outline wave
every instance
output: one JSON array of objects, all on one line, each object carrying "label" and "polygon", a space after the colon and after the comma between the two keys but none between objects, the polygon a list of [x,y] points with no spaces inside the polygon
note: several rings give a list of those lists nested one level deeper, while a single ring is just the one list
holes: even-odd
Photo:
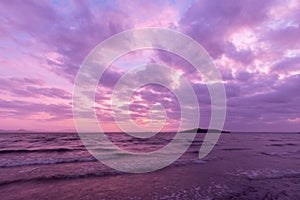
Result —
[{"label": "wave", "polygon": [[10,149],[0,150],[0,154],[9,153],[22,153],[39,152],[63,152],[72,151],[85,150],[82,148],[54,148],[52,149]]},{"label": "wave", "polygon": [[67,158],[54,160],[50,160],[32,161],[26,161],[26,160],[22,162],[16,163],[10,163],[0,164],[0,168],[17,167],[25,166],[40,165],[52,165],[57,164],[74,163],[89,162],[98,161],[93,157],[86,157],[84,158]]},{"label": "wave", "polygon": [[28,178],[19,179],[11,180],[4,181],[0,182],[0,186],[6,185],[9,184],[24,182],[33,181],[46,181],[55,180],[74,179],[80,178],[95,177],[100,177],[114,175],[125,174],[125,172],[117,171],[102,171],[100,172],[89,172],[85,173],[85,172],[77,174],[73,174],[65,175],[61,174],[51,175],[46,175],[38,177]]},{"label": "wave", "polygon": [[298,144],[292,143],[286,143],[280,144],[276,143],[276,144],[265,145],[268,146],[298,146]]},{"label": "wave", "polygon": [[[44,175],[37,177],[33,177],[18,179],[12,180],[0,181],[0,186],[15,183],[33,181],[45,181],[54,180],[75,179],[80,178],[95,177],[99,177],[116,175],[127,174],[126,172],[119,171],[112,169],[109,168],[101,171],[89,172],[91,171],[85,172],[83,172],[75,174],[60,174]],[[181,166],[197,164],[202,164],[207,162],[202,160],[196,159],[198,160],[191,160],[185,159],[183,160],[178,160],[169,166],[167,167],[177,167]],[[84,162],[93,161],[97,161],[96,159],[90,158],[88,159],[82,159],[79,161]],[[71,162],[63,161],[65,162],[60,162],[63,163],[69,163]],[[58,162],[54,163],[50,163],[53,164],[58,164]]]},{"label": "wave", "polygon": [[300,153],[300,151],[289,151],[285,152],[259,152],[260,154],[269,156],[273,156],[282,157],[292,155],[296,155]]},{"label": "wave", "polygon": [[292,178],[300,178],[300,170],[284,170],[266,169],[257,169],[253,170],[237,170],[237,171],[233,173],[234,172],[226,173],[235,176],[242,176],[252,180],[256,180],[273,179]]},{"label": "wave", "polygon": [[229,151],[236,151],[249,150],[253,150],[250,148],[224,148],[220,150]]}]

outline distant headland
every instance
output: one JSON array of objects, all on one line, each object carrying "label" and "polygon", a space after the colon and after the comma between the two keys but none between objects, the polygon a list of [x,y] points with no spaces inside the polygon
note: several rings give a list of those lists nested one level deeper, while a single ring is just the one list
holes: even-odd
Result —
[{"label": "distant headland", "polygon": [[217,132],[226,133],[230,133],[232,132],[228,131],[213,129],[209,129],[195,128],[196,129],[184,130],[186,131],[181,131],[181,133],[196,133],[194,132],[199,133],[207,133],[208,131],[211,132],[215,132],[219,133]]}]

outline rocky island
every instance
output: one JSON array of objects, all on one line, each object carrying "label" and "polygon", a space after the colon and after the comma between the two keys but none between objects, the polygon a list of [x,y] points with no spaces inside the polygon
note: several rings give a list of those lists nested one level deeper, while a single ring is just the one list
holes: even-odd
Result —
[{"label": "rocky island", "polygon": [[207,133],[208,131],[211,132],[217,132],[226,133],[230,133],[230,131],[219,130],[215,129],[209,129],[195,128],[196,129],[184,130],[186,131],[181,131],[181,133],[196,133],[194,132],[201,133]]}]

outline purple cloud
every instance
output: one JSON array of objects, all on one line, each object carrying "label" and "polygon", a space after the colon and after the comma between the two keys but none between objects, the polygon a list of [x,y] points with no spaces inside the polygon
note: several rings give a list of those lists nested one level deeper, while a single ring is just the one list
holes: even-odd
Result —
[{"label": "purple cloud", "polygon": [[22,78],[24,79],[16,78],[0,78],[0,91],[14,95],[24,97],[42,97],[40,96],[55,98],[67,99],[70,100],[71,98],[71,93],[59,88],[55,88],[43,87],[44,83],[42,80],[36,79]]},{"label": "purple cloud", "polygon": [[[257,0],[194,1],[187,3],[183,1],[143,1],[139,2],[127,1],[102,2],[88,1],[61,2],[57,1],[42,2],[36,1],[15,1],[0,1],[1,22],[0,33],[0,49],[2,56],[0,60],[0,106],[2,119],[18,119],[31,120],[32,116],[46,116],[44,121],[61,121],[72,118],[70,105],[73,81],[78,69],[86,56],[97,44],[114,34],[132,28],[140,28],[152,26],[175,29],[190,36],[202,45],[213,59],[223,78],[228,102],[228,110],[225,128],[232,130],[278,130],[282,124],[282,130],[295,130],[299,128],[300,99],[299,95],[300,27],[300,4],[296,2]],[[196,94],[201,112],[201,127],[209,125],[211,104],[209,93],[201,74],[195,74],[196,70],[185,60],[171,53],[159,50],[147,54],[142,51],[127,54],[107,69],[100,80],[96,93],[96,102],[95,107],[99,120],[109,125],[114,123],[110,102],[113,89],[123,74],[137,63],[142,64],[156,63],[167,65],[178,71],[181,76],[190,82]],[[180,107],[173,93],[160,85],[150,84],[137,90],[132,97],[130,104],[131,118],[138,120],[147,119],[149,110],[152,105],[159,103],[166,109],[169,127],[176,126],[180,118]],[[139,81],[154,77],[167,85],[178,84],[176,89],[188,98],[185,88],[181,87],[180,81],[174,79],[174,75],[160,69],[152,70],[145,68],[124,82],[123,89],[120,93],[120,103],[127,90],[125,89],[138,86]],[[115,113],[120,114],[125,108],[121,105]]]},{"label": "purple cloud", "polygon": [[30,118],[31,115],[45,113],[49,114],[50,116],[47,120],[72,119],[72,114],[71,107],[70,105],[56,104],[51,104],[35,103],[23,101],[13,100],[15,101],[9,101],[1,99],[0,100],[1,117],[12,117],[21,119],[25,117],[26,118]]},{"label": "purple cloud", "polygon": [[287,72],[295,70],[295,71],[298,70],[299,72],[300,66],[300,56],[298,57],[294,57],[286,58],[282,60],[277,63],[272,67],[272,71],[279,72]]},{"label": "purple cloud", "polygon": [[252,27],[257,25],[268,19],[268,11],[272,5],[276,3],[276,1],[270,1],[246,0],[240,1],[228,0],[221,2],[214,0],[212,1],[199,1],[193,4],[182,18],[181,23],[184,32],[186,33],[203,45],[205,48],[214,59],[226,52],[228,42],[228,36],[238,30],[247,27]]}]

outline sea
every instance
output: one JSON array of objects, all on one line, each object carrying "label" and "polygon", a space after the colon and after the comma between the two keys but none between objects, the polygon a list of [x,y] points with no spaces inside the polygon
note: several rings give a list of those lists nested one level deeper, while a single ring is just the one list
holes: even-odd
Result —
[{"label": "sea", "polygon": [[[181,157],[165,168],[149,173],[131,174],[113,169],[94,158],[85,147],[77,133],[8,133],[0,133],[0,199],[126,199],[300,199],[300,133],[222,133],[214,149],[205,158],[199,159],[198,154],[205,134],[199,132],[191,145]],[[106,133],[109,139],[119,147],[129,152],[150,152],[162,148],[172,141],[176,133],[160,133],[150,138],[135,138],[124,133]],[[121,159],[115,156],[110,146],[102,141],[94,141],[88,148],[100,148],[107,153],[106,160]],[[112,184],[109,189],[102,187],[90,188],[94,185],[102,184]],[[139,190],[133,189],[129,186],[124,186],[131,179],[130,185],[138,185]],[[151,183],[152,187],[145,186]]]}]

